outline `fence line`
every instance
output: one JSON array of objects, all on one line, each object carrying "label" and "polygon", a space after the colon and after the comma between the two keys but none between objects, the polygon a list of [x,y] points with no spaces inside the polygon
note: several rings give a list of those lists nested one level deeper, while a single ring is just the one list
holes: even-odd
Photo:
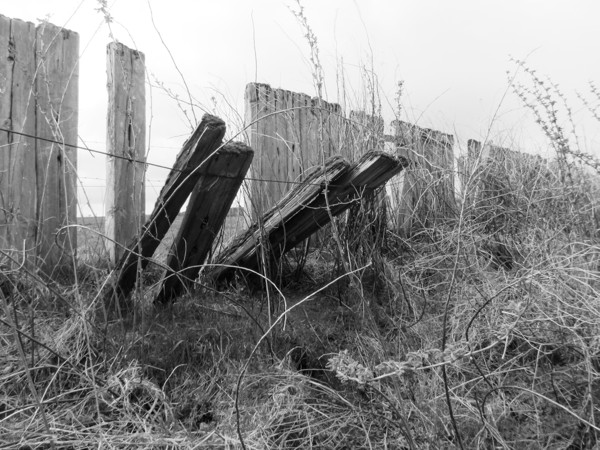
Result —
[{"label": "fence line", "polygon": [[[34,139],[38,139],[53,143],[91,152],[109,157],[118,158],[128,161],[128,162],[141,163],[146,165],[177,172],[181,172],[177,168],[165,166],[149,162],[145,162],[142,160],[138,160],[123,156],[110,154],[108,152],[70,144],[66,144],[56,140],[38,137],[34,135],[25,135],[24,133],[16,132],[0,127],[0,131],[4,131],[12,133],[12,134],[21,135]],[[246,176],[242,179],[245,181],[251,181],[273,183],[280,183],[294,185],[301,185],[306,183],[302,181],[287,180],[281,179],[271,179]],[[235,179],[240,179],[235,177],[224,174],[210,174],[211,176]],[[86,177],[78,177],[81,179],[88,179],[105,180],[105,179]],[[146,179],[146,182],[152,181],[159,182],[157,181],[164,182],[164,180],[152,179],[154,180]],[[334,183],[329,186],[335,187]],[[106,185],[102,185],[101,187],[106,187]]]},{"label": "fence line", "polygon": [[[77,149],[108,156],[106,234],[115,247],[111,255],[114,262],[118,257],[118,249],[136,235],[144,216],[144,172],[150,166],[170,170],[170,177],[184,173],[180,169],[147,162],[144,156],[144,123],[134,123],[134,118],[143,117],[145,88],[143,76],[143,54],[114,43],[109,45],[108,64],[110,101],[107,152],[77,145],[77,34],[49,24],[38,26],[0,16],[0,68],[12,77],[6,81],[11,94],[0,96],[0,140],[0,248],[35,248],[34,257],[43,261],[48,273],[64,261],[63,248],[68,256],[76,253],[76,228],[65,226],[76,222]],[[245,93],[248,142],[256,153],[247,176],[204,172],[203,176],[249,182],[249,193],[252,216],[257,219],[276,203],[294,186],[311,184],[303,182],[310,168],[321,167],[329,156],[340,155],[353,163],[368,150],[382,150],[387,143],[393,143],[390,153],[407,158],[412,163],[401,176],[388,182],[388,194],[397,230],[406,236],[418,225],[434,226],[455,213],[453,136],[402,122],[394,122],[395,136],[384,135],[383,118],[360,111],[351,111],[348,117],[344,116],[339,105],[322,101],[305,94],[272,88],[265,84],[249,83]],[[343,187],[327,183],[332,188]]]}]

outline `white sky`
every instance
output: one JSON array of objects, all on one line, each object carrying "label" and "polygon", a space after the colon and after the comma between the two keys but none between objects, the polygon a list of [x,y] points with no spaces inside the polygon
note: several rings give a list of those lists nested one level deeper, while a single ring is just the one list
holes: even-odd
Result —
[{"label": "white sky", "polygon": [[[348,109],[359,109],[366,99],[365,69],[375,69],[385,122],[392,121],[398,80],[404,80],[402,119],[456,135],[458,153],[469,138],[484,140],[488,135],[495,142],[526,151],[546,154],[546,143],[532,117],[508,87],[507,72],[516,70],[509,58],[526,59],[528,65],[559,84],[571,103],[583,149],[597,155],[600,141],[600,124],[591,118],[575,93],[589,94],[588,81],[600,82],[600,41],[597,30],[600,13],[599,0],[556,1],[552,0],[411,0],[304,0],[305,14],[318,40],[326,82],[328,101],[339,102],[340,74],[344,75]],[[275,0],[108,0],[116,40],[145,52],[148,71],[152,80],[158,80],[181,97],[185,96],[181,78],[159,38],[158,29],[199,104],[212,111],[216,98],[216,112],[226,121],[231,132],[239,131],[241,123],[233,111],[242,115],[245,83],[256,81],[314,95],[308,45],[302,28],[289,8],[298,9],[294,0]],[[105,49],[111,37],[96,0],[0,0],[0,14],[37,23],[42,18],[80,33],[80,100],[79,135],[90,148],[105,150],[107,95]],[[155,86],[147,95],[152,104],[152,129],[148,162],[171,165],[191,128],[175,101]],[[79,151],[79,173],[95,214],[103,215],[105,158]],[[168,171],[150,168],[148,172],[147,213],[151,209]],[[89,214],[80,190],[80,201],[84,214]],[[150,18],[149,3],[153,11],[156,30]]]}]

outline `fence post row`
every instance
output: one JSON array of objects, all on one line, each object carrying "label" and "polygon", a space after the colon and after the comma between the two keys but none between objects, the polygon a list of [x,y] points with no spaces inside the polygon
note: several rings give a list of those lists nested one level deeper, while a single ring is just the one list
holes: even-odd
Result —
[{"label": "fence post row", "polygon": [[[77,253],[76,227],[60,228],[76,224],[77,208],[76,184],[77,154],[75,148],[68,146],[77,144],[78,114],[78,62],[79,38],[77,33],[45,22],[36,27],[31,23],[0,16],[0,125],[4,128],[42,138],[38,139],[0,131],[0,249],[11,249],[8,264],[14,265],[23,261],[29,266],[36,264],[48,276],[54,275]],[[49,142],[42,139],[61,142],[67,145]]]},{"label": "fence post row", "polygon": [[[257,220],[270,208],[278,202],[291,187],[290,182],[301,180],[303,174],[308,168],[322,164],[324,158],[339,154],[353,162],[370,150],[383,149],[384,127],[383,119],[360,111],[351,111],[348,119],[341,116],[341,106],[311,99],[308,95],[272,88],[265,84],[249,83],[246,88],[246,117],[250,132],[249,141],[257,154],[250,170],[254,179],[280,180],[285,183],[251,181],[250,194],[253,220]],[[391,182],[392,188],[387,188],[391,208],[396,210],[394,218],[400,233],[409,234],[414,227],[432,226],[455,211],[454,160],[453,152],[454,136],[437,131],[420,127],[395,120],[394,153],[413,162],[412,168],[404,172]]]},{"label": "fence post row", "polygon": [[[77,244],[76,225],[76,150],[78,119],[78,55],[79,39],[77,33],[46,23],[38,25],[0,16],[0,126],[16,133],[0,131],[0,248],[8,250],[9,264],[36,264],[50,277],[76,254]],[[251,166],[250,203],[253,219],[257,221],[314,168],[323,167],[329,156],[338,155],[353,163],[367,151],[382,149],[383,120],[362,112],[351,112],[348,119],[342,117],[341,107],[306,95],[251,82],[246,88],[246,119],[249,126],[249,142],[256,154]],[[108,88],[109,92],[107,186],[105,231],[108,237],[109,254],[113,263],[121,261],[121,283],[117,289],[122,294],[130,289],[137,257],[122,254],[121,248],[140,234],[142,255],[149,256],[173,220],[187,195],[175,191],[174,186],[182,182],[188,195],[194,187],[200,173],[184,182],[177,173],[171,172],[151,219],[144,228],[144,165],[145,151],[145,110],[144,55],[117,43],[108,45]],[[453,136],[395,120],[392,152],[412,162],[412,166],[388,187],[388,195],[399,232],[406,235],[423,226],[432,227],[455,213]],[[178,164],[188,171],[198,163],[193,150],[199,145],[205,158],[220,145],[224,125],[218,118],[206,117],[183,149]],[[468,157],[459,162],[462,185],[475,157],[513,165],[519,153],[469,140]],[[180,249],[174,247],[172,271],[188,263]],[[236,177],[242,177],[251,158],[246,155],[234,164]],[[186,246],[197,237],[189,229],[181,238]],[[238,189],[235,182],[223,187],[232,195]],[[469,194],[473,198],[482,187],[480,179]],[[203,138],[197,134],[199,129],[211,132]],[[204,260],[204,249],[192,258]]]},{"label": "fence post row", "polygon": [[108,99],[107,130],[107,153],[114,156],[107,156],[107,181],[105,203],[105,232],[109,258],[113,266],[119,260],[126,246],[132,238],[138,235],[145,220],[145,163],[135,161],[145,161],[145,132],[146,128],[145,115],[145,58],[143,53],[129,48],[120,43],[114,42],[107,45],[107,77]]}]

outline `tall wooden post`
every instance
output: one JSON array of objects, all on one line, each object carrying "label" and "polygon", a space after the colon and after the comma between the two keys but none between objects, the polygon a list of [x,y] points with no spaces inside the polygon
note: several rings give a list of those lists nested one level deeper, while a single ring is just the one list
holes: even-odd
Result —
[{"label": "tall wooden post", "polygon": [[107,70],[108,80],[107,84],[109,98],[107,120],[107,151],[110,155],[107,159],[107,184],[105,202],[105,233],[108,238],[108,251],[111,262],[115,264],[121,256],[124,248],[134,236],[138,235],[145,220],[145,187],[144,183],[145,167],[144,163],[145,157],[145,59],[143,53],[129,48],[120,43],[114,42],[107,46]]},{"label": "tall wooden post", "polygon": [[[37,196],[36,183],[36,143],[33,138],[7,132],[0,130],[0,248],[11,253],[11,260],[4,263],[16,266],[24,262],[28,265],[32,263],[36,254],[36,200]],[[33,136],[36,132],[35,105],[35,48],[36,32],[34,24],[0,16],[0,127]]]},{"label": "tall wooden post", "polygon": [[[37,26],[36,47],[36,89],[37,93],[36,122],[36,151],[38,230],[37,234],[38,248],[38,255],[41,259],[41,268],[49,277],[70,263],[77,250],[77,235],[75,226],[60,230],[64,227],[76,224],[77,212],[77,191],[76,187],[77,165],[77,157],[78,119],[79,37],[75,32],[47,23]],[[53,143],[46,140],[58,141],[62,144]]]}]

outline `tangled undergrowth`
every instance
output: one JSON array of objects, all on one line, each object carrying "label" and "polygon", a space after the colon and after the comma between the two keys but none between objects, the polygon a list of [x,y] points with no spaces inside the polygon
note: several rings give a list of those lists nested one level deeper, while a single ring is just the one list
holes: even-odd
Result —
[{"label": "tangled undergrowth", "polygon": [[[351,214],[352,221],[337,223],[348,248],[346,265],[357,272],[342,277],[335,248],[321,247],[308,253],[299,272],[291,259],[280,280],[285,298],[273,296],[268,310],[264,291],[250,291],[241,283],[220,294],[201,287],[167,309],[140,308],[141,314],[131,323],[105,323],[97,295],[107,270],[88,264],[79,271],[80,285],[45,284],[32,273],[2,271],[0,424],[3,448],[89,448],[91,444],[109,448],[417,448],[593,448],[598,445],[600,386],[600,248],[598,238],[597,179],[582,168],[571,168],[571,177],[564,177],[558,164],[499,151],[502,156],[477,166],[476,161],[463,161],[471,170],[471,187],[455,217],[433,229],[424,226],[403,237],[381,224],[381,202],[373,198]],[[143,289],[152,290],[153,276],[149,276]]]},{"label": "tangled undergrowth", "polygon": [[[414,200],[410,230],[398,221],[380,193],[375,193],[317,237],[317,244],[300,246],[275,271],[280,289],[257,290],[240,280],[223,291],[216,291],[202,278],[196,289],[166,308],[154,309],[148,302],[162,273],[159,267],[146,272],[135,296],[137,315],[126,321],[109,321],[100,296],[109,272],[105,259],[93,257],[92,240],[86,236],[75,281],[48,282],[27,267],[14,267],[9,252],[0,251],[0,448],[113,448],[350,449],[359,448],[406,449],[474,448],[489,449],[590,449],[599,447],[600,357],[600,186],[596,161],[570,146],[550,98],[561,93],[529,72],[534,88],[518,85],[515,89],[526,104],[536,105],[535,114],[558,156],[553,162],[492,146],[475,146],[459,161],[458,170],[428,178],[428,170],[411,169],[424,191]],[[446,201],[436,198],[442,183],[456,177],[461,185],[455,204],[444,205],[451,213],[433,223],[418,214]],[[377,126],[355,139],[357,149],[378,142],[382,130]],[[300,20],[310,39],[312,63],[319,69],[316,41],[300,10]],[[322,85],[322,72],[315,69],[315,85]]]}]

